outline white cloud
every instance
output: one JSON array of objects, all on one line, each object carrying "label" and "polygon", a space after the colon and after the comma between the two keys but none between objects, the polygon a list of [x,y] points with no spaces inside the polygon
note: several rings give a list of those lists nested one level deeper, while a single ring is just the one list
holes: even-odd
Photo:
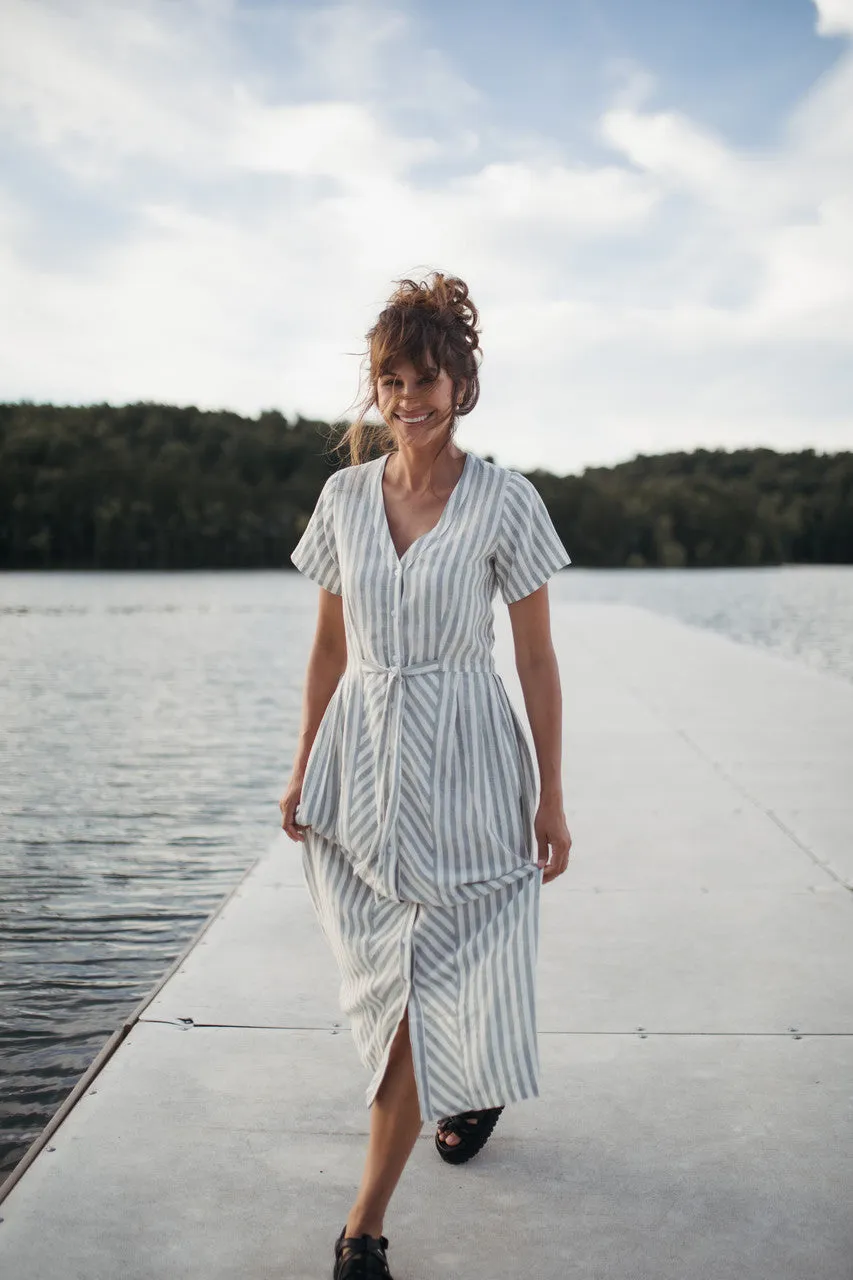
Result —
[{"label": "white cloud", "polygon": [[487,214],[491,220],[516,220],[541,226],[555,223],[565,230],[617,228],[621,225],[634,225],[645,220],[659,198],[656,185],[617,166],[603,166],[596,169],[571,169],[564,165],[544,165],[514,162],[488,164],[478,171],[454,182],[451,187],[451,197],[454,203],[468,204],[472,216]]},{"label": "white cloud", "polygon": [[638,108],[621,107],[608,112],[602,117],[601,130],[603,139],[625,154],[636,166],[706,198],[711,197],[722,187],[729,187],[734,179],[732,159],[725,146],[674,113],[643,114]]},{"label": "white cloud", "polygon": [[71,7],[34,0],[4,0],[0,49],[0,110],[5,132],[50,154],[54,163],[91,177],[108,176],[120,162],[151,158],[175,165],[212,161],[212,147],[223,106],[205,74],[202,31],[193,50],[177,30],[163,27],[153,5],[130,7],[118,4],[108,10],[92,3]]},{"label": "white cloud", "polygon": [[[5,0],[0,48],[0,132],[46,171],[63,173],[70,199],[104,200],[127,225],[81,257],[40,254],[32,221],[53,215],[23,175],[0,188],[1,396],[62,401],[160,399],[253,412],[273,405],[314,416],[339,417],[354,398],[362,338],[396,277],[436,267],[463,274],[482,313],[485,357],[481,406],[460,432],[463,444],[519,466],[547,463],[558,470],[693,443],[853,444],[849,373],[853,328],[853,180],[849,163],[853,125],[853,62],[848,48],[792,114],[781,143],[773,150],[738,149],[678,111],[649,108],[650,76],[631,62],[609,69],[623,78],[598,126],[612,157],[596,165],[574,163],[548,133],[519,133],[500,150],[489,144],[488,105],[441,51],[424,47],[409,16],[375,4],[244,9],[224,0],[50,3],[46,0]],[[843,30],[850,4],[821,0],[817,23],[824,34]]]},{"label": "white cloud", "polygon": [[853,34],[853,0],[814,0],[817,11],[817,29],[820,34],[824,35]]},{"label": "white cloud", "polygon": [[[775,150],[738,150],[674,113],[645,114],[625,109],[608,112],[602,120],[602,135],[637,167],[658,179],[667,192],[689,196],[694,203],[682,229],[692,238],[692,254],[712,268],[699,276],[706,288],[736,254],[754,270],[754,282],[739,306],[693,309],[691,321],[680,304],[670,312],[676,342],[693,333],[706,342],[763,343],[772,338],[853,343],[853,150],[853,60],[849,51],[817,82],[791,119],[784,144]],[[685,302],[691,293],[690,279],[684,278],[682,296]],[[694,290],[693,303],[701,302],[701,292]]]},{"label": "white cloud", "polygon": [[300,9],[294,6],[292,26],[293,42],[299,57],[294,81],[298,92],[312,98],[320,92],[341,99],[362,100],[415,109],[420,116],[453,119],[476,105],[481,97],[440,51],[420,43],[411,19],[403,12],[372,0],[352,0],[341,4],[309,4]]},{"label": "white cloud", "polygon": [[390,134],[367,107],[357,103],[333,102],[308,103],[292,106],[266,107],[251,98],[245,89],[239,87],[228,157],[233,164],[260,171],[331,177],[342,184],[356,186],[403,173],[415,166],[438,155],[440,148],[433,138],[406,139]]}]

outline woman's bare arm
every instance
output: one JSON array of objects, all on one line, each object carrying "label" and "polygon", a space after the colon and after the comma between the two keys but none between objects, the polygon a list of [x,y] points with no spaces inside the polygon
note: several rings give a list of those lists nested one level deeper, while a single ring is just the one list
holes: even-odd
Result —
[{"label": "woman's bare arm", "polygon": [[294,814],[300,798],[306,764],[320,723],[347,663],[347,654],[342,597],[320,587],[317,623],[307,666],[304,687],[301,722],[291,778],[279,803],[282,816],[282,827],[291,839],[300,841],[304,839],[302,828],[294,822]]},{"label": "woman's bare arm", "polygon": [[551,636],[548,592],[547,583],[508,607],[513,636],[516,666],[534,741],[540,780],[539,804],[534,824],[539,864],[544,870],[543,881],[547,882],[566,871],[572,841],[563,810],[562,765],[562,695],[558,665]]}]

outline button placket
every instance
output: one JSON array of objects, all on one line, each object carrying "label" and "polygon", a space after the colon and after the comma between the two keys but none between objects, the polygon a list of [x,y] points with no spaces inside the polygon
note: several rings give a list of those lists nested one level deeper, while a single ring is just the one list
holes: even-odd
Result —
[{"label": "button placket", "polygon": [[401,641],[402,583],[402,565],[398,562],[394,569],[394,604],[391,612],[392,626],[392,648],[388,680],[386,688],[386,708],[390,707],[390,716],[393,726],[391,740],[391,777],[387,780],[386,795],[386,821],[384,826],[383,837],[389,860],[388,871],[389,881],[396,884],[397,872],[396,831],[396,807],[399,800],[400,774],[400,737],[402,726],[404,695],[403,657]]},{"label": "button placket", "polygon": [[399,665],[402,661],[402,652],[400,632],[401,622],[403,581],[402,580],[402,566],[398,563],[394,570],[394,582],[395,586],[394,603],[391,613],[393,630],[391,662]]}]

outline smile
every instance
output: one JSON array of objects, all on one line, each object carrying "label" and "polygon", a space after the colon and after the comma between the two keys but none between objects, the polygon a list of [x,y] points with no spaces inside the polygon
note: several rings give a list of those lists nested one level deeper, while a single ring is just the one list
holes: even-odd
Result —
[{"label": "smile", "polygon": [[416,425],[426,421],[427,418],[431,416],[431,411],[416,417],[407,417],[401,414],[395,414],[399,419],[407,425]]}]

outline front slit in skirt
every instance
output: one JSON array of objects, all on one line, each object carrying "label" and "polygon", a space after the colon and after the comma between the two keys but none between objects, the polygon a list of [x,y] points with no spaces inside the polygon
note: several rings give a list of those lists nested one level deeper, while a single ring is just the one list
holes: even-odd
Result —
[{"label": "front slit in skirt", "polygon": [[460,904],[442,905],[383,897],[357,875],[337,842],[309,828],[303,843],[303,872],[318,920],[340,970],[340,1008],[350,1022],[356,1052],[372,1075],[365,1094],[370,1107],[384,1075],[394,1034],[407,1009],[417,1090],[423,1121],[433,1121],[447,1115],[522,1101],[539,1095],[535,986],[541,874],[531,874]]}]

